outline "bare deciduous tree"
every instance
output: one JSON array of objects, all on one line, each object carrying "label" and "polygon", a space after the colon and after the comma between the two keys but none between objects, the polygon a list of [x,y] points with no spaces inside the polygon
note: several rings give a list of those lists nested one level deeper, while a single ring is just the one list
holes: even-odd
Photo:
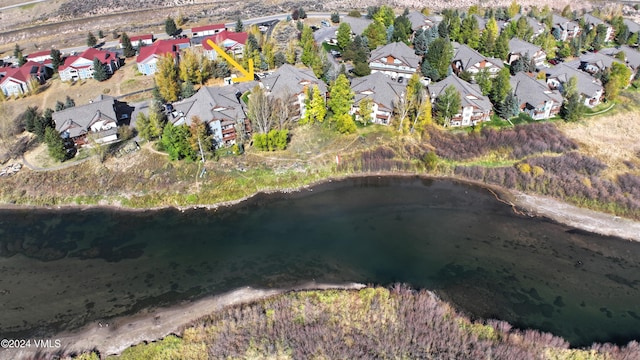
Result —
[{"label": "bare deciduous tree", "polygon": [[260,133],[267,134],[272,127],[272,105],[264,89],[259,86],[255,86],[251,92],[248,101],[248,113],[247,115],[251,121],[253,129]]}]

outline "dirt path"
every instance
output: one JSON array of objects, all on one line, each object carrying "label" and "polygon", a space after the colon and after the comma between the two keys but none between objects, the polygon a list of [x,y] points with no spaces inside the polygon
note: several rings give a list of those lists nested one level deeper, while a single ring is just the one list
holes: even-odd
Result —
[{"label": "dirt path", "polygon": [[[61,347],[52,351],[63,350],[63,353],[78,353],[95,349],[104,357],[108,355],[119,354],[130,346],[163,338],[171,334],[179,334],[182,327],[187,326],[197,319],[229,306],[254,301],[291,290],[332,289],[359,289],[366,286],[354,283],[344,284],[324,284],[308,283],[294,289],[254,289],[247,287],[235,290],[224,294],[166,308],[150,309],[129,317],[123,317],[91,323],[76,331],[57,334],[49,339],[60,341]],[[38,349],[8,350],[0,350],[0,358],[7,359],[17,359],[32,358]]]}]

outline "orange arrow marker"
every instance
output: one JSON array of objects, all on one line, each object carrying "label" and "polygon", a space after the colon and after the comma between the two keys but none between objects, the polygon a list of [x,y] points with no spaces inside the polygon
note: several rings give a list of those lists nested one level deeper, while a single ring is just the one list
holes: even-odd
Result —
[{"label": "orange arrow marker", "polygon": [[248,59],[248,65],[249,69],[248,71],[241,65],[237,62],[228,54],[221,48],[210,39],[207,39],[207,44],[209,45],[221,56],[231,65],[244,75],[243,77],[232,78],[232,81],[238,83],[236,82],[254,81],[254,66],[253,59]]}]

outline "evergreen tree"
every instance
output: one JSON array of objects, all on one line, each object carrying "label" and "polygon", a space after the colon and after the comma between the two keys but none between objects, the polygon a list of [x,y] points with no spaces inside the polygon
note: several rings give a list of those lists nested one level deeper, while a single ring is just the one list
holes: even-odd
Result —
[{"label": "evergreen tree", "polygon": [[196,93],[193,83],[190,81],[186,81],[181,84],[181,97],[184,99],[188,98],[192,96]]},{"label": "evergreen tree", "polygon": [[513,91],[509,91],[506,96],[502,103],[497,108],[498,114],[501,118],[506,119],[512,118],[518,114],[520,110],[519,106],[519,102]]},{"label": "evergreen tree", "polygon": [[371,70],[367,62],[363,62],[357,61],[354,65],[354,75],[360,77],[369,75],[371,72]]},{"label": "evergreen tree", "polygon": [[495,56],[496,43],[499,33],[499,29],[496,21],[492,16],[487,23],[485,28],[481,35],[480,42],[480,51],[483,55],[491,57]]},{"label": "evergreen tree", "polygon": [[429,62],[429,61],[424,60],[421,65],[421,72],[423,76],[432,80],[433,81],[437,81],[441,78],[440,77],[438,73]]},{"label": "evergreen tree", "polygon": [[286,63],[287,63],[287,60],[285,54],[280,51],[279,51],[275,53],[274,58],[274,66],[277,68]]},{"label": "evergreen tree", "polygon": [[52,62],[53,71],[58,73],[58,69],[63,63],[62,58],[60,50],[54,49],[52,49],[50,53],[51,58]]},{"label": "evergreen tree", "polygon": [[491,91],[492,83],[491,75],[487,69],[483,69],[476,74],[474,79],[476,83],[480,88],[483,94],[483,95],[487,96]]},{"label": "evergreen tree", "polygon": [[96,56],[93,61],[93,78],[98,81],[103,81],[107,79],[109,77],[104,65],[100,62],[100,61]]},{"label": "evergreen tree", "polygon": [[87,35],[87,46],[90,47],[94,47],[97,45],[97,41],[96,37],[91,33],[93,32],[89,32]]},{"label": "evergreen tree", "polygon": [[412,25],[410,21],[406,15],[402,15],[395,18],[393,25],[392,42],[407,42],[412,33]]},{"label": "evergreen tree", "polygon": [[197,152],[191,147],[189,142],[190,134],[189,128],[185,125],[175,126],[169,122],[165,126],[162,133],[161,144],[163,148],[169,155],[170,160],[174,161],[182,159],[193,160],[197,159]]},{"label": "evergreen tree", "polygon": [[167,35],[172,36],[176,34],[177,34],[178,30],[177,26],[173,18],[169,17],[167,17],[167,19],[165,21],[165,31]]},{"label": "evergreen tree", "polygon": [[59,101],[57,101],[55,105],[55,111],[59,111],[64,109],[65,108],[65,104],[63,102]]},{"label": "evergreen tree", "polygon": [[478,49],[480,44],[480,33],[479,26],[476,16],[468,16],[462,21],[460,35],[462,42],[466,44],[470,47],[474,49]]},{"label": "evergreen tree", "polygon": [[244,25],[241,19],[238,16],[238,18],[235,25],[235,32],[243,32],[244,28]]},{"label": "evergreen tree", "polygon": [[100,30],[98,32],[98,38],[103,39],[105,37],[103,32],[104,31]]},{"label": "evergreen tree", "polygon": [[450,41],[448,39],[438,38],[431,43],[427,53],[424,58],[424,61],[428,62],[433,70],[438,74],[437,78],[432,78],[432,80],[437,81],[447,76],[453,56],[453,48]]},{"label": "evergreen tree", "polygon": [[46,127],[44,138],[48,148],[48,152],[50,156],[54,159],[58,161],[63,161],[67,159],[67,153],[65,147],[64,142],[60,135],[55,129],[51,127]]},{"label": "evergreen tree", "polygon": [[429,43],[428,42],[426,32],[421,29],[418,29],[415,34],[413,42],[415,54],[419,56],[423,56],[427,53]]},{"label": "evergreen tree", "polygon": [[17,43],[16,43],[14,47],[13,56],[14,58],[19,59],[23,57],[23,51]]},{"label": "evergreen tree", "polygon": [[510,71],[506,68],[502,68],[499,72],[495,79],[493,81],[492,88],[489,97],[495,107],[498,104],[502,103],[508,93],[511,89],[510,82]]},{"label": "evergreen tree", "polygon": [[577,78],[574,76],[569,79],[563,86],[563,95],[565,99],[560,110],[560,115],[565,121],[572,122],[579,120],[584,114],[586,107],[582,101],[580,94],[577,88]]},{"label": "evergreen tree", "polygon": [[131,42],[130,39],[127,34],[123,32],[121,36],[121,43],[123,50],[123,55],[127,58],[131,57],[136,55],[136,51]]},{"label": "evergreen tree", "polygon": [[504,32],[501,32],[496,41],[495,49],[494,52],[494,56],[503,60],[506,60],[509,52],[509,39],[507,34],[506,31],[502,31]]},{"label": "evergreen tree", "polygon": [[155,83],[158,88],[159,93],[164,100],[168,102],[172,102],[178,100],[178,96],[180,88],[178,82],[178,74],[173,56],[167,54],[160,58],[157,63],[157,69],[155,75]]},{"label": "evergreen tree", "polygon": [[517,0],[513,0],[509,7],[507,9],[507,14],[510,19],[514,17],[516,15],[520,13],[521,8],[516,1]]},{"label": "evergreen tree", "polygon": [[36,106],[30,106],[23,112],[22,116],[25,128],[28,132],[32,132],[32,134],[35,130],[35,124],[37,121],[38,117],[40,117],[40,114]]},{"label": "evergreen tree", "polygon": [[75,102],[70,96],[66,96],[66,97],[64,105],[65,110],[66,109],[70,108],[75,107]]},{"label": "evergreen tree", "polygon": [[340,23],[340,17],[338,12],[333,12],[331,15],[331,22],[335,24]]}]

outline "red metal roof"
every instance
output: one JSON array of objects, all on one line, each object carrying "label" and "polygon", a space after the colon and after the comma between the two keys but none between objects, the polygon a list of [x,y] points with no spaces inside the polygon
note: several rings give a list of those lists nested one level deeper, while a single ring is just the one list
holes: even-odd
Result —
[{"label": "red metal roof", "polygon": [[179,49],[178,50],[179,45],[191,43],[189,39],[169,39],[167,40],[160,40],[156,41],[153,45],[149,46],[145,46],[141,48],[139,54],[136,59],[137,63],[143,62],[153,55],[161,55],[170,54],[175,57],[175,56]]},{"label": "red metal roof", "polygon": [[1,85],[8,81],[17,80],[20,82],[25,83],[29,81],[31,77],[31,70],[35,67],[41,68],[42,64],[32,61],[28,61],[19,68],[6,68],[6,74],[0,82]]},{"label": "red metal roof", "polygon": [[202,43],[203,48],[207,50],[212,50],[212,47],[208,44],[207,40],[211,39],[215,44],[220,44],[226,40],[229,39],[241,44],[245,45],[248,38],[248,33],[244,32],[231,32],[225,30],[215,35],[207,37]]},{"label": "red metal roof", "polygon": [[[137,41],[144,40],[153,40],[153,34],[145,34],[143,35],[131,36],[130,39],[131,43],[135,46]],[[122,42],[121,39],[120,42]]]},{"label": "red metal roof", "polygon": [[117,59],[117,55],[113,52],[105,51],[93,48],[89,48],[77,56],[70,56],[65,59],[64,64],[59,67],[59,71],[61,71],[72,65],[75,61],[81,58],[92,61],[96,58],[103,64],[106,64],[113,60]]},{"label": "red metal roof", "polygon": [[216,30],[223,29],[225,28],[225,24],[213,24],[211,25],[207,25],[195,27],[191,29],[193,34],[193,32],[199,32],[211,30]]},{"label": "red metal roof", "polygon": [[51,50],[45,50],[43,51],[42,51],[31,53],[27,55],[27,58],[32,58],[44,56],[50,56]]}]

